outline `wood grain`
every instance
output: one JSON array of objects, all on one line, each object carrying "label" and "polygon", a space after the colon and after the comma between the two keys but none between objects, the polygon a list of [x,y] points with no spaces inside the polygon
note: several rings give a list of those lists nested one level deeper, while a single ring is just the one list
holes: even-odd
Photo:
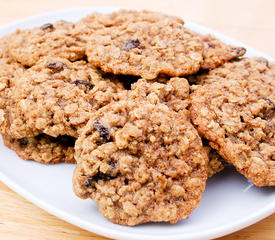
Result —
[{"label": "wood grain", "polygon": [[[275,4],[275,0],[233,0],[229,1],[215,0],[135,0],[77,0],[23,0],[0,0],[0,25],[19,19],[44,12],[66,8],[95,5],[102,5],[141,8],[165,12],[171,14],[182,16],[186,19],[206,26],[239,40],[275,58],[275,50],[274,46],[275,38],[275,19],[274,14]],[[0,182],[0,240],[51,240],[55,239],[68,240],[102,240],[107,239],[79,228],[63,221],[44,211],[27,201]],[[244,239],[249,240],[275,240],[275,213],[273,215],[256,224],[237,232],[218,239],[221,240],[240,240]]]}]

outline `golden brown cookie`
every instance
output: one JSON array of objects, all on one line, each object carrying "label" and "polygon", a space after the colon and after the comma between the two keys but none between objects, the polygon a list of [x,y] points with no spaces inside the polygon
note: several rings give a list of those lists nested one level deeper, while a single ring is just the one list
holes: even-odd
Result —
[{"label": "golden brown cookie", "polygon": [[228,63],[207,73],[197,77],[199,85],[194,85],[191,97],[191,113],[193,122],[198,126],[198,131],[206,138],[210,141],[210,145],[216,149],[223,158],[234,165],[238,171],[251,180],[257,186],[275,186],[275,114],[275,65],[262,58],[245,58],[238,61]]},{"label": "golden brown cookie", "polygon": [[[13,118],[9,118],[13,130],[13,124],[20,120],[22,123],[22,128],[32,128],[34,132],[44,133],[54,137],[61,135],[66,135],[75,137],[79,136],[77,132],[88,120],[91,113],[92,112],[112,101],[118,91],[122,89],[122,85],[103,78],[99,72],[92,66],[84,61],[70,62],[65,59],[53,57],[44,57],[34,66],[26,70],[22,76],[16,80],[15,85],[12,89],[12,96],[15,103],[11,109],[17,111]],[[35,136],[37,133],[33,135],[26,135],[25,131],[19,132],[17,131],[15,135],[12,131],[9,135],[14,138],[19,138]]]},{"label": "golden brown cookie", "polygon": [[60,21],[52,24],[48,23],[36,28],[23,30],[18,30],[12,34],[8,36],[9,38],[8,47],[9,53],[15,60],[19,62],[25,66],[32,66],[36,64],[41,57],[48,56],[56,56],[67,59],[71,61],[74,61],[82,59],[85,57],[85,48],[81,40],[72,34],[74,28],[74,24],[68,22]]},{"label": "golden brown cookie", "polygon": [[125,97],[102,108],[96,112],[84,128],[76,143],[76,154],[77,166],[74,173],[73,182],[75,193],[82,198],[91,198],[96,202],[101,213],[112,222],[124,225],[135,225],[147,222],[156,222],[167,221],[174,223],[183,218],[187,218],[190,213],[199,205],[207,177],[207,169],[208,159],[202,145],[201,139],[189,120],[189,112],[184,108],[188,105],[189,85],[185,79],[175,78],[170,80],[167,84],[153,83],[141,80],[132,85],[132,90],[125,92]]},{"label": "golden brown cookie", "polygon": [[145,11],[132,11],[122,10],[108,15],[100,14],[93,14],[83,19],[76,24],[76,30],[80,38],[87,44],[87,49],[86,53],[90,62],[104,71],[116,74],[123,74],[139,76],[148,79],[154,79],[160,75],[177,76],[182,76],[196,73],[200,69],[212,69],[219,65],[232,59],[245,54],[245,49],[231,46],[222,42],[210,35],[202,35],[191,31],[184,27],[184,22],[179,18],[166,15],[160,13]]},{"label": "golden brown cookie", "polygon": [[3,140],[5,145],[15,151],[17,155],[21,158],[25,160],[33,160],[41,163],[50,164],[62,162],[71,163],[75,163],[74,154],[74,147],[75,139],[71,137],[67,136],[61,136],[54,138],[48,135],[44,134],[40,134],[40,135],[33,137],[18,139],[14,139],[10,137],[3,135]]},{"label": "golden brown cookie", "polygon": [[183,21],[176,18],[161,14],[145,11],[138,12],[136,11],[124,11],[112,13],[108,18],[110,22],[107,27],[101,28],[89,35],[86,52],[89,62],[107,72],[111,72],[115,74],[123,74],[140,76],[147,79],[152,79],[161,74],[172,76],[188,75],[198,71],[202,60],[203,45],[201,39],[183,27]]}]

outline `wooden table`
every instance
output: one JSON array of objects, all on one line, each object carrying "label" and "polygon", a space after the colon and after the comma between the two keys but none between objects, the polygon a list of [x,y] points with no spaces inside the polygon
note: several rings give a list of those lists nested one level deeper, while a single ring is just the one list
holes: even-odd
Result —
[{"label": "wooden table", "polygon": [[[229,1],[215,0],[123,0],[77,0],[23,0],[0,0],[0,24],[8,23],[14,20],[49,11],[65,8],[93,5],[103,5],[142,8],[159,11],[182,16],[186,19],[204,25],[222,33],[240,40],[245,43],[275,58],[275,19],[274,15],[275,5],[275,0],[233,0]],[[0,240],[51,240],[55,239],[68,240],[101,240],[107,239],[81,229],[63,221],[44,211],[27,201],[0,182]],[[240,240],[244,239],[249,240],[275,240],[275,213],[273,215],[260,222],[240,231],[219,239],[222,240]]]}]

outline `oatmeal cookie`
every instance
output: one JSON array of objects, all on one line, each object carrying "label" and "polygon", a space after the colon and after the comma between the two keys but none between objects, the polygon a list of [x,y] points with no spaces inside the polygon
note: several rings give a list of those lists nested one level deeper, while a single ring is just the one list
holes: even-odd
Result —
[{"label": "oatmeal cookie", "polygon": [[44,134],[40,134],[40,135],[33,137],[19,139],[15,139],[8,136],[3,135],[3,140],[5,145],[15,151],[17,155],[21,158],[25,160],[33,160],[41,163],[50,164],[62,162],[71,163],[75,163],[74,154],[74,147],[75,139],[71,137],[67,136],[61,136],[54,138],[48,135]]},{"label": "oatmeal cookie", "polygon": [[274,135],[275,131],[275,65],[262,58],[245,58],[238,61],[227,63],[220,67],[198,77],[200,85],[194,85],[191,97],[191,113],[193,122],[198,126],[198,131],[206,138],[210,141],[210,145],[216,149],[223,158],[234,165],[238,171],[251,180],[256,186],[275,186],[275,139]]},{"label": "oatmeal cookie", "polygon": [[93,14],[85,18],[78,22],[79,29],[86,29],[77,34],[87,43],[87,49],[86,53],[90,62],[104,71],[116,74],[123,74],[140,76],[147,79],[151,79],[155,78],[159,75],[178,76],[188,75],[196,73],[200,69],[211,69],[229,60],[245,54],[245,49],[228,45],[209,35],[202,35],[191,31],[184,27],[184,21],[179,18],[166,15],[160,13],[145,11],[132,11],[122,10],[108,15],[100,14]]},{"label": "oatmeal cookie", "polygon": [[[14,121],[18,121],[19,118],[22,122],[22,126],[31,127],[34,131],[37,130],[41,133],[44,133],[54,137],[61,135],[66,135],[76,137],[78,136],[77,130],[83,126],[88,120],[91,113],[101,107],[109,103],[115,97],[116,93],[122,89],[122,85],[103,78],[100,73],[93,67],[84,61],[70,62],[65,59],[53,57],[47,57],[41,59],[38,64],[26,70],[22,77],[16,80],[13,90],[13,94],[15,105],[12,109],[16,109],[17,113],[10,123],[12,126]],[[15,138],[32,137],[29,135],[27,136],[23,130],[22,133],[10,134],[10,136]]]},{"label": "oatmeal cookie", "polygon": [[9,40],[8,45],[9,54],[17,61],[26,66],[32,66],[36,64],[42,56],[47,56],[52,55],[68,59],[68,60],[73,61],[79,60],[85,58],[85,47],[83,43],[77,36],[73,36],[72,32],[75,26],[71,23],[63,21],[52,23],[45,24],[40,27],[24,30],[18,30],[9,36]]},{"label": "oatmeal cookie", "polygon": [[170,80],[168,84],[154,83],[141,80],[132,85],[132,90],[123,92],[127,96],[98,110],[84,128],[75,145],[77,166],[74,173],[73,182],[75,193],[82,198],[91,198],[96,202],[101,213],[112,222],[124,225],[135,225],[147,222],[154,222],[169,221],[173,223],[188,216],[200,202],[207,177],[207,169],[208,159],[200,138],[196,130],[190,122],[188,112],[185,108],[189,91],[189,85],[185,79],[175,78]]},{"label": "oatmeal cookie", "polygon": [[109,18],[110,22],[108,26],[97,30],[92,33],[87,41],[87,48],[86,52],[89,62],[100,68],[106,72],[111,72],[115,74],[137,75],[147,79],[155,78],[160,74],[165,74],[171,76],[177,76],[195,73],[199,70],[202,59],[203,45],[201,39],[183,27],[183,22],[177,18],[150,12],[124,11],[120,13],[113,13]]}]

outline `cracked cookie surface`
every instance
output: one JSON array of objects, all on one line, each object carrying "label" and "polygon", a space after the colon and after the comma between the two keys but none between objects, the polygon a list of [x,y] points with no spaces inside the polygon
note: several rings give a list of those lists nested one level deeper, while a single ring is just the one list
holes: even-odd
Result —
[{"label": "cracked cookie surface", "polygon": [[76,143],[76,155],[77,166],[74,173],[73,182],[75,193],[82,198],[91,198],[96,202],[101,213],[107,218],[113,222],[124,225],[135,225],[147,222],[169,221],[173,223],[188,216],[200,202],[205,187],[208,159],[206,153],[203,149],[201,139],[189,120],[189,113],[186,109],[189,103],[189,85],[185,79],[173,78],[167,84],[153,83],[141,80],[132,85],[132,90],[125,92],[125,97],[104,107],[95,113],[83,130]]},{"label": "cracked cookie surface", "polygon": [[210,141],[210,145],[216,149],[223,158],[234,165],[238,171],[251,180],[257,186],[275,186],[275,139],[274,135],[275,131],[275,65],[262,58],[245,58],[238,61],[227,63],[222,66],[202,75],[197,77],[197,83],[201,85],[192,85],[193,91],[191,95],[191,113],[193,122],[198,126],[198,131],[206,138]]}]

